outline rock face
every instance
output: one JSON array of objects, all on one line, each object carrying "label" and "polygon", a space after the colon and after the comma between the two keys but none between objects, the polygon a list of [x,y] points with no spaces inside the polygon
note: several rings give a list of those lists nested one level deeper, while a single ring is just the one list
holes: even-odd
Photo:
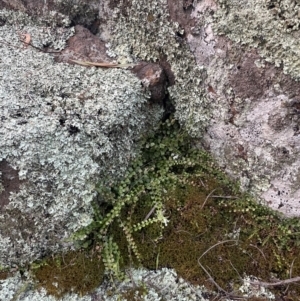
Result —
[{"label": "rock face", "polygon": [[72,245],[68,240],[77,229],[90,223],[92,216],[91,202],[95,195],[95,186],[99,180],[109,184],[114,179],[120,176],[136,152],[136,142],[142,134],[152,128],[162,116],[162,106],[148,103],[149,93],[143,89],[139,79],[128,70],[87,68],[79,66],[55,62],[53,57],[21,42],[22,34],[29,35],[34,46],[41,49],[46,43],[55,52],[66,46],[66,41],[74,32],[74,28],[48,27],[43,24],[37,24],[27,16],[19,12],[14,13],[3,10],[0,14],[5,23],[0,29],[1,42],[0,49],[1,56],[0,65],[0,145],[1,204],[0,225],[0,266],[9,266],[13,263],[21,265],[54,251],[61,250]]},{"label": "rock face", "polygon": [[[288,216],[300,216],[300,188],[299,184],[300,172],[299,151],[300,147],[299,132],[299,38],[299,5],[294,1],[261,1],[257,0],[245,1],[224,0],[180,1],[141,1],[133,0],[125,7],[113,8],[109,15],[119,17],[114,20],[112,16],[108,27],[102,26],[103,38],[110,42],[115,52],[129,61],[139,58],[146,60],[160,61],[162,57],[167,59],[175,76],[175,84],[169,88],[169,94],[175,104],[177,117],[191,134],[199,138],[199,142],[208,149],[228,174],[240,181],[243,189],[250,192],[272,208],[281,212]],[[115,35],[109,36],[106,29],[114,23],[116,30]],[[100,11],[107,12],[107,6]]]},{"label": "rock face", "polygon": [[[215,1],[206,0],[195,5],[193,15],[199,24],[204,24],[199,35],[189,35],[188,39],[198,64],[204,65],[207,70],[206,86],[207,94],[213,105],[211,121],[204,139],[211,152],[228,173],[241,181],[242,188],[251,192],[272,208],[290,216],[300,216],[300,187],[299,183],[300,171],[299,150],[300,146],[299,131],[299,81],[300,76],[299,61],[299,17],[298,13],[299,5],[294,1]],[[207,51],[209,46],[212,51]]]}]

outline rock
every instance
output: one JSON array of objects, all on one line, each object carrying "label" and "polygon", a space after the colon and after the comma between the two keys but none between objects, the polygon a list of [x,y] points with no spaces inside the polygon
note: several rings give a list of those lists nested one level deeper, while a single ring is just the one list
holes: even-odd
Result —
[{"label": "rock", "polygon": [[49,1],[31,0],[0,0],[0,9],[8,9],[17,11],[28,14],[30,16],[44,21],[48,26],[50,25],[65,26],[67,18],[70,25],[82,25],[90,29],[93,33],[97,33],[99,22],[99,0],[53,0]]},{"label": "rock", "polygon": [[[92,210],[91,203],[95,196],[95,186],[100,180],[108,184],[121,176],[137,149],[136,142],[143,133],[150,130],[162,116],[162,107],[149,104],[149,93],[143,90],[139,79],[128,70],[118,69],[100,69],[57,63],[49,54],[36,50],[46,44],[50,48],[59,51],[66,45],[66,41],[73,33],[72,29],[48,27],[44,24],[37,24],[29,17],[19,12],[15,13],[1,10],[1,18],[6,19],[6,23],[0,27],[1,44],[0,79],[0,144],[1,197],[0,232],[0,263],[3,268],[13,263],[20,265],[54,252],[73,247],[69,237],[81,227],[88,225],[92,219]],[[17,31],[21,25],[23,34],[29,34],[35,48],[22,43]]]},{"label": "rock", "polygon": [[175,76],[175,85],[168,88],[169,95],[175,105],[176,115],[181,124],[187,128],[191,135],[198,137],[199,145],[206,147],[220,165],[233,178],[240,181],[242,190],[249,192],[258,200],[288,216],[300,216],[300,188],[299,184],[300,172],[299,151],[300,147],[299,132],[299,55],[299,17],[297,13],[300,4],[290,5],[290,0],[265,4],[259,0],[247,1],[220,0],[186,1],[142,1],[132,0],[128,6],[121,6],[112,12],[109,27],[115,26],[115,35],[106,35],[113,51],[126,60],[141,60],[158,63],[165,56]]},{"label": "rock", "polygon": [[[102,1],[13,1],[1,0],[0,6],[18,10],[14,14],[3,10],[0,15],[1,54],[0,87],[1,140],[0,155],[1,184],[0,189],[0,263],[4,266],[23,263],[72,246],[70,235],[80,227],[89,224],[92,215],[91,202],[95,196],[94,187],[99,179],[109,185],[111,180],[120,177],[136,150],[135,141],[162,116],[162,108],[154,104],[167,95],[175,105],[177,119],[213,156],[228,174],[241,182],[241,188],[253,194],[257,199],[288,216],[299,216],[300,205],[299,114],[300,105],[299,92],[299,4],[290,0],[264,2],[257,0],[148,1],[144,0]],[[116,59],[121,63],[143,62],[134,71],[138,77],[125,70],[104,70],[59,64],[43,51],[58,50],[57,61],[62,62],[71,58],[109,61]],[[17,33],[22,30],[22,34],[30,34],[34,48],[22,44]],[[14,278],[7,284],[13,289],[19,285],[19,279]],[[25,16],[25,12],[32,12],[32,18]],[[151,105],[147,102],[151,97],[154,101]],[[86,30],[90,29],[100,40]],[[83,38],[86,44],[80,44]]]},{"label": "rock", "polygon": [[137,75],[137,76],[141,81],[144,88],[150,91],[151,95],[150,100],[157,103],[162,103],[166,95],[167,81],[167,77],[162,67],[158,64],[142,62],[135,66],[132,70],[133,73]]},{"label": "rock", "polygon": [[[265,5],[259,1],[216,1],[206,0],[197,4],[192,15],[197,21],[201,30],[199,35],[189,35],[188,41],[198,63],[206,67],[207,77],[205,81],[207,96],[212,104],[211,117],[203,142],[226,172],[234,178],[240,181],[242,189],[252,193],[255,197],[273,209],[280,211],[286,216],[300,216],[300,189],[299,182],[300,170],[299,149],[300,145],[299,134],[299,119],[297,111],[299,100],[299,49],[298,28],[299,18],[296,12],[300,4],[286,5],[290,1],[282,1],[277,5]],[[248,19],[250,11],[253,18]]]},{"label": "rock", "polygon": [[80,25],[75,25],[75,32],[73,36],[68,39],[66,48],[63,49],[60,53],[56,54],[56,61],[60,62],[64,62],[71,63],[70,60],[75,60],[95,62],[111,62],[113,59],[106,54],[106,47],[104,42],[100,40],[97,36],[93,35],[88,29]]}]

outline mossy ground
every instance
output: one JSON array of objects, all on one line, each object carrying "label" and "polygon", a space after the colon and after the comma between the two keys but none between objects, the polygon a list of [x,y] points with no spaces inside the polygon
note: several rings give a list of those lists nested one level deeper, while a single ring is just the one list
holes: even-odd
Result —
[{"label": "mossy ground", "polygon": [[31,268],[33,274],[38,283],[38,287],[44,287],[48,293],[57,297],[60,297],[69,292],[74,292],[83,295],[91,291],[101,284],[104,276],[104,267],[99,252],[95,251],[88,251],[81,250],[77,251],[72,251],[65,254],[61,254],[47,259],[41,262],[40,264],[36,263]]},{"label": "mossy ground", "polygon": [[[206,198],[216,188],[214,195],[232,196],[226,187],[222,187],[219,182],[207,181],[203,179],[201,185],[197,186],[190,185],[176,188],[166,204],[167,212],[170,218],[170,223],[164,230],[161,238],[157,240],[157,229],[152,226],[135,235],[135,239],[139,247],[139,251],[143,259],[142,264],[146,267],[152,269],[164,267],[174,268],[180,276],[194,284],[204,285],[211,290],[216,288],[202,268],[200,264],[208,271],[216,283],[228,292],[233,292],[242,284],[241,279],[246,275],[251,275],[266,281],[272,281],[272,277],[279,279],[286,279],[300,274],[299,240],[298,234],[293,231],[300,223],[296,220],[284,220],[278,215],[263,206],[241,198],[223,199],[218,197]],[[295,297],[300,295],[300,287],[293,283],[286,292],[286,287],[281,287],[274,291],[277,295],[284,294],[294,300],[299,300]]]},{"label": "mossy ground", "polygon": [[[236,186],[217,167],[205,152],[194,151],[191,140],[183,134],[176,123],[169,123],[167,130],[160,130],[145,143],[141,160],[131,168],[128,176],[116,186],[105,192],[111,202],[99,202],[94,225],[84,230],[88,235],[89,251],[77,251],[51,258],[33,272],[40,285],[45,287],[49,293],[59,296],[70,290],[83,294],[93,289],[101,283],[104,273],[104,266],[115,270],[110,276],[120,276],[125,268],[131,266],[143,266],[150,269],[166,267],[174,268],[180,276],[194,284],[204,285],[211,289],[216,289],[215,284],[208,278],[213,277],[215,282],[227,292],[234,292],[242,284],[241,279],[246,275],[252,275],[264,281],[271,281],[275,278],[281,280],[300,275],[300,219],[286,219],[262,205],[255,202],[248,196],[240,192]],[[153,222],[141,227],[141,222],[149,220],[155,215],[154,204],[159,207],[157,201],[163,202],[164,215],[169,221],[166,227],[159,222]],[[300,294],[300,286],[291,283],[288,287],[280,287],[273,291],[279,296],[285,296],[295,301]],[[138,292],[128,290],[128,296],[134,294],[139,301],[145,291],[140,288]],[[125,201],[118,207],[119,201],[126,196],[135,197],[135,202]],[[106,253],[99,254],[101,244],[111,245]],[[181,163],[174,163],[172,158],[178,156],[182,156]],[[152,187],[149,182],[154,176],[156,181]],[[100,219],[106,217],[104,227]],[[204,271],[203,267],[209,272],[210,276]],[[181,179],[174,182],[169,179]],[[256,298],[247,300],[264,300]]]}]

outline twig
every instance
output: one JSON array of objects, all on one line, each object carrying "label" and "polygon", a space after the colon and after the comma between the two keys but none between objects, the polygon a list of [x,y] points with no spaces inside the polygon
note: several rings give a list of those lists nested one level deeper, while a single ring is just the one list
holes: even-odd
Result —
[{"label": "twig", "polygon": [[198,263],[203,270],[207,275],[208,276],[210,281],[217,287],[217,289],[227,295],[229,294],[228,292],[223,289],[223,288],[218,285],[210,274],[199,261],[198,259]]},{"label": "twig", "polygon": [[156,203],[151,209],[147,215],[144,219],[143,221],[146,221],[152,214],[156,208]]},{"label": "twig", "polygon": [[[289,275],[291,279],[292,275],[292,271],[294,262],[296,258],[294,258],[291,265],[290,269],[290,273],[289,274],[291,275]],[[289,288],[289,285],[288,285],[285,290],[284,293],[285,294],[286,294]]]},{"label": "twig", "polygon": [[206,250],[198,259],[198,264],[200,260],[200,259],[212,249],[217,246],[221,244],[223,244],[229,242],[237,242],[237,240],[224,240],[226,241],[222,241],[217,243]]},{"label": "twig", "polygon": [[288,284],[298,282],[300,281],[300,276],[296,276],[298,277],[290,278],[285,280],[281,280],[276,282],[271,283],[273,282],[254,281],[250,281],[251,284],[253,285],[257,285],[265,287],[269,287],[285,285]]},{"label": "twig", "polygon": [[189,234],[191,236],[193,236],[193,234],[185,230],[176,230],[173,232],[178,233],[180,233],[181,232]]},{"label": "twig", "polygon": [[[61,51],[51,51],[45,50],[33,45],[33,44],[30,43],[32,42],[27,43],[27,42],[20,39],[20,43],[21,42],[26,45],[28,45],[34,48],[39,51],[46,53],[61,53]],[[18,46],[6,41],[0,40],[0,43],[5,44],[5,45],[13,47],[18,49],[22,49],[22,47]]]},{"label": "twig", "polygon": [[230,196],[226,196],[212,195],[211,198],[218,198],[233,199],[238,199],[238,197]]},{"label": "twig", "polygon": [[216,286],[219,291],[223,292],[226,296],[236,300],[241,299],[239,300],[247,298],[249,297],[243,297],[230,293],[226,291],[221,287],[218,284],[200,262],[200,259],[212,249],[217,246],[228,242],[237,242],[237,240],[226,240],[217,243],[206,250],[198,259],[198,263],[199,265],[207,275],[208,276],[210,281]]},{"label": "twig", "polygon": [[239,277],[241,281],[242,279],[242,278],[238,271],[237,270],[232,263],[230,259],[229,262],[230,264],[237,274]]},{"label": "twig", "polygon": [[261,250],[256,246],[252,244],[248,244],[251,246],[255,248],[261,253],[265,260],[266,261],[267,261],[265,256],[263,252],[261,251],[263,250]]},{"label": "twig", "polygon": [[115,63],[95,62],[85,61],[73,60],[69,60],[69,61],[79,65],[90,67],[92,66],[106,68],[117,68],[132,67],[137,65],[135,64],[119,64]]},{"label": "twig", "polygon": [[202,185],[202,186],[206,188],[205,184],[203,182],[201,178],[200,181]]},{"label": "twig", "polygon": [[202,210],[204,206],[209,198],[213,193],[216,189],[215,189],[211,191],[207,196],[204,202],[201,207]]},{"label": "twig", "polygon": [[12,43],[6,41],[0,40],[0,43],[5,44],[3,45],[11,46],[18,49],[22,49],[20,46],[12,44]]},{"label": "twig", "polygon": [[218,285],[215,280],[214,280],[210,274],[198,260],[198,263],[203,270],[207,275],[208,276],[210,281],[216,286],[218,290],[225,294],[225,296],[236,300],[244,300],[245,298],[247,299],[250,297],[245,297],[236,295],[228,292]]}]

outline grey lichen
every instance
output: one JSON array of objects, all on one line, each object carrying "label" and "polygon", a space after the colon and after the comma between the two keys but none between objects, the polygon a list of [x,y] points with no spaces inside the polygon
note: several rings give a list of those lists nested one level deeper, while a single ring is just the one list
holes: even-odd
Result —
[{"label": "grey lichen", "polygon": [[[129,301],[133,300],[129,291],[138,293],[140,288],[142,294],[135,294],[139,296],[139,300],[150,301],[168,300],[179,301],[190,301],[195,300],[202,301],[206,301],[205,293],[208,291],[205,288],[197,285],[195,286],[189,283],[177,275],[176,270],[164,268],[156,271],[151,271],[144,269],[132,269],[127,271],[128,279],[122,282],[117,285],[117,290],[110,284],[111,288],[107,290],[104,285],[98,289],[96,294],[102,297],[106,301],[115,301],[120,300]],[[115,290],[116,291],[111,297],[106,293],[111,290]]]},{"label": "grey lichen", "polygon": [[111,47],[120,59],[127,61],[143,60],[156,62],[165,56],[170,64],[175,77],[175,85],[168,89],[171,98],[175,104],[176,108],[176,116],[180,122],[186,126],[191,135],[200,136],[208,122],[210,117],[209,112],[210,111],[209,104],[200,85],[205,77],[205,69],[195,64],[194,58],[184,40],[179,37],[184,31],[177,22],[171,22],[166,0],[155,1],[139,0],[132,0],[130,7],[126,8],[126,13],[127,17],[122,15],[118,18],[115,33],[111,42]]},{"label": "grey lichen", "polygon": [[228,36],[232,41],[256,48],[261,56],[268,62],[275,64],[275,66],[283,68],[283,72],[290,75],[298,81],[300,78],[300,62],[299,64],[300,50],[299,33],[300,17],[299,13],[300,7],[299,1],[291,0],[273,0],[263,1],[257,0],[245,1],[223,0],[217,0],[218,8],[215,17],[214,29],[216,34]]},{"label": "grey lichen", "polygon": [[[133,269],[127,271],[128,275],[128,279],[120,283],[113,284],[108,282],[103,284],[94,292],[85,296],[80,296],[77,294],[66,294],[58,300],[65,301],[85,301],[98,300],[115,301],[120,300],[125,301],[135,300],[129,297],[129,292],[139,291],[143,291],[138,300],[152,301],[167,300],[190,301],[195,300],[202,301],[206,301],[205,294],[208,291],[203,287],[192,285],[177,276],[174,270],[164,268],[163,270],[151,271],[144,269],[137,270]],[[26,275],[29,280],[23,281],[20,276],[16,276],[0,281],[0,300],[27,301],[43,300],[44,301],[54,301],[58,299],[48,294],[44,289],[40,290],[34,290],[34,283],[30,279],[30,275]]]},{"label": "grey lichen", "polygon": [[[31,279],[29,274],[27,272],[23,277],[18,273],[11,277],[4,280],[0,280],[0,301],[36,301],[40,300],[47,301],[58,301],[56,297],[47,294],[47,291],[44,289],[36,290],[34,281]],[[71,293],[64,296],[60,301],[90,301],[92,300],[91,296],[80,296],[76,294],[71,294]]]},{"label": "grey lichen", "polygon": [[[75,32],[73,27],[70,27],[70,21],[68,17],[59,13],[53,11],[49,12],[49,15],[43,18],[36,20],[26,14],[19,11],[13,12],[4,9],[0,11],[0,17],[5,23],[5,28],[9,27],[13,27],[14,31],[17,35],[11,36],[12,40],[7,40],[7,38],[3,38],[2,41],[7,43],[18,42],[24,39],[24,34],[29,34],[31,38],[30,43],[35,47],[41,48],[45,47],[49,47],[55,50],[62,50],[66,45],[67,39],[71,37]],[[58,23],[62,23],[63,26],[59,26],[55,27]],[[51,26],[49,24],[48,19],[52,19]]]},{"label": "grey lichen", "polygon": [[[293,10],[299,6],[292,1],[216,1],[210,0],[194,1],[192,14],[196,27],[186,36],[190,49],[180,37],[184,32],[177,23],[172,22],[169,13],[170,1],[160,1],[132,1],[125,14],[119,17],[117,8],[112,16],[117,15],[116,30],[111,42],[111,54],[116,53],[122,62],[126,61],[131,62],[137,59],[152,61],[159,61],[162,57],[166,57],[176,78],[174,86],[168,87],[169,94],[175,105],[178,120],[185,125],[191,135],[204,138],[200,141],[208,147],[222,167],[234,178],[240,181],[243,189],[251,192],[257,197],[271,204],[274,209],[280,208],[285,214],[296,215],[300,211],[296,201],[299,197],[299,190],[295,179],[299,178],[298,163],[291,167],[292,157],[287,163],[277,158],[283,145],[291,155],[291,147],[284,146],[297,138],[289,139],[291,132],[286,132],[286,126],[280,131],[269,130],[269,124],[273,122],[272,111],[281,110],[282,119],[290,119],[288,110],[281,107],[282,103],[281,96],[268,86],[269,77],[275,70],[266,71],[263,84],[261,79],[264,67],[270,62],[283,67],[283,71],[298,79],[298,65],[299,55],[297,33],[297,17]],[[283,187],[276,182],[276,178],[283,177],[290,182]],[[284,21],[293,17],[295,21],[292,26]],[[124,4],[120,3],[119,10],[124,13]],[[277,14],[272,11],[274,7],[280,10]],[[287,139],[277,139],[281,135]],[[293,162],[297,161],[295,154]],[[256,58],[252,64],[252,57]]]},{"label": "grey lichen", "polygon": [[[218,294],[207,290],[204,286],[193,285],[178,276],[175,270],[164,268],[163,269],[152,271],[145,269],[131,269],[126,271],[127,276],[125,281],[115,283],[105,282],[93,292],[85,296],[80,296],[74,293],[67,294],[58,299],[61,301],[91,301],[95,300],[112,301],[116,301],[120,300],[125,301],[139,300],[148,301],[160,301],[164,300],[181,301],[206,301],[212,298],[217,298]],[[38,290],[35,289],[35,284],[31,279],[28,273],[22,279],[18,274],[5,280],[0,280],[0,300],[21,301],[36,301],[40,300],[47,301],[58,301],[55,297],[47,294],[44,289]],[[245,298],[256,297],[260,297],[270,301],[275,299],[274,295],[266,289],[262,287],[258,288],[253,286],[250,281],[254,278],[246,276],[242,280],[242,284],[239,290]],[[231,301],[232,299],[228,296],[226,300]]]},{"label": "grey lichen", "polygon": [[280,211],[289,216],[298,215],[300,211],[299,202],[299,138],[298,129],[299,119],[295,109],[298,103],[299,53],[298,5],[295,1],[218,1],[206,0],[198,3],[195,9],[198,22],[214,29],[208,44],[203,46],[203,39],[208,39],[200,34],[189,40],[198,63],[206,62],[207,74],[206,82],[208,87],[207,97],[212,101],[212,118],[204,137],[204,141],[220,165],[233,177],[239,180],[243,189],[249,191],[272,208]]},{"label": "grey lichen", "polygon": [[[99,5],[99,0],[54,0],[54,6],[55,10],[67,16],[73,23],[83,25],[86,27],[91,27],[93,23],[97,19],[98,15]],[[51,16],[49,16],[49,20],[51,20]]]},{"label": "grey lichen", "polygon": [[[92,214],[91,202],[95,195],[94,185],[101,179],[108,184],[115,178],[121,175],[136,151],[136,141],[146,129],[152,128],[162,115],[162,108],[156,105],[150,106],[147,101],[149,94],[142,90],[139,80],[126,70],[116,69],[104,70],[56,63],[49,55],[38,51],[21,43],[18,33],[21,24],[26,24],[21,28],[30,35],[35,46],[44,45],[45,39],[50,42],[44,34],[48,30],[27,20],[24,14],[19,19],[20,13],[9,13],[11,17],[19,20],[18,25],[12,21],[0,27],[0,38],[4,43],[0,43],[0,112],[1,118],[0,125],[0,161],[5,160],[13,168],[19,171],[19,177],[22,182],[19,192],[11,193],[10,202],[2,211],[0,217],[0,264],[7,267],[13,262],[20,264],[30,261],[50,252],[59,250],[70,245],[66,240],[74,231],[90,223]],[[61,38],[52,40],[53,47],[59,44],[58,49],[64,44],[68,34]],[[7,10],[0,13],[7,16]]]}]

